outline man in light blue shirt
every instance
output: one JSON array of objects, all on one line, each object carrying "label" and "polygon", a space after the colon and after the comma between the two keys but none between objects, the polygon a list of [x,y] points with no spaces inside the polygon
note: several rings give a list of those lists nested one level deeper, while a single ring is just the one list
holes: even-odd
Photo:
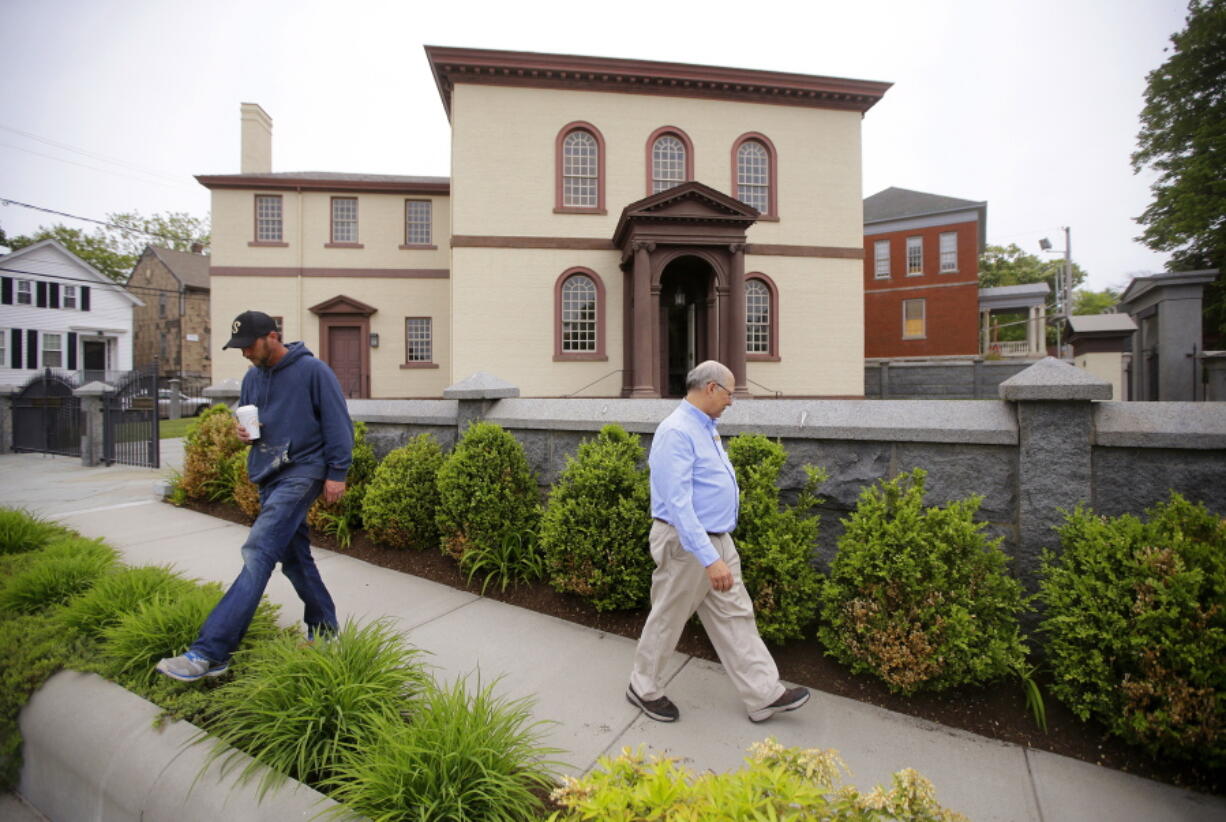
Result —
[{"label": "man in light blue shirt", "polygon": [[687,396],[655,431],[649,458],[653,524],[649,541],[656,568],[652,579],[651,608],[637,648],[627,699],[655,720],[669,722],[679,719],[678,708],[662,693],[660,680],[664,662],[672,653],[689,618],[697,612],[752,721],[761,722],[779,712],[797,709],[810,699],[805,688],[785,688],[779,681],[778,670],[757,631],[752,603],[740,575],[740,559],[730,535],[737,523],[739,495],[735,472],[721,444],[715,421],[732,402],[733,375],[725,366],[712,360],[699,364],[687,377]]}]

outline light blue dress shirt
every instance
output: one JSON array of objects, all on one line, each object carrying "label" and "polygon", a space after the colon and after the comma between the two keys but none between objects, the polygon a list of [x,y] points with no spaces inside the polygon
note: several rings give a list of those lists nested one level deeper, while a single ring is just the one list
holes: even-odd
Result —
[{"label": "light blue dress shirt", "polygon": [[652,516],[672,524],[678,532],[683,547],[695,555],[705,567],[721,558],[706,534],[732,532],[736,527],[739,503],[739,493],[734,469],[721,444],[714,420],[685,399],[657,428],[652,442],[649,459]]}]

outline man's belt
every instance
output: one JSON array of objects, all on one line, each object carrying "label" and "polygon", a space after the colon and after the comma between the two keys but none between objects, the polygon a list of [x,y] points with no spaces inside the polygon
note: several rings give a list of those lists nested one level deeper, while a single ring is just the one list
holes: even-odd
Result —
[{"label": "man's belt", "polygon": [[[657,517],[653,517],[653,520],[662,524],[671,526],[672,524],[666,520]],[[726,533],[721,533],[707,532],[708,537],[721,537],[726,535]]]}]

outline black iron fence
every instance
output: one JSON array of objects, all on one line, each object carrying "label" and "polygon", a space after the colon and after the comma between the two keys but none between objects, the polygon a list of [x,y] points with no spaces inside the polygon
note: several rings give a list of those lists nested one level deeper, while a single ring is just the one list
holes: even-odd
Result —
[{"label": "black iron fence", "polygon": [[72,394],[78,386],[77,374],[46,369],[23,386],[13,399],[13,447],[15,451],[47,453],[79,457],[81,453],[80,400]]},{"label": "black iron fence", "polygon": [[103,438],[102,461],[108,465],[118,462],[122,464],[155,468],[160,466],[159,433],[160,407],[167,402],[160,389],[160,381],[156,367],[144,371],[134,371],[117,381],[114,391],[103,396]]}]

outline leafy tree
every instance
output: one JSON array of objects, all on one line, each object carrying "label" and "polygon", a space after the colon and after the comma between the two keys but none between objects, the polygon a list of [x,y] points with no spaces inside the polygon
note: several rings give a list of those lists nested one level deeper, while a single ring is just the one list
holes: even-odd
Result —
[{"label": "leafy tree", "polygon": [[126,281],[146,245],[156,245],[181,251],[190,251],[194,243],[207,247],[210,240],[209,222],[182,212],[170,212],[145,217],[136,212],[107,214],[108,225],[99,227],[90,233],[60,224],[41,226],[31,234],[7,238],[7,243],[14,251],[48,239],[54,239],[109,278],[118,282]]},{"label": "leafy tree", "polygon": [[1101,291],[1079,290],[1074,292],[1072,314],[1077,315],[1098,314],[1111,311],[1118,301],[1120,294],[1114,290],[1109,288]]},{"label": "leafy tree", "polygon": [[[1024,251],[1014,243],[1007,246],[987,245],[979,260],[979,286],[985,288],[1047,282],[1054,295],[1056,291],[1055,277],[1063,271],[1064,261],[1057,258],[1046,260]],[[1075,261],[1072,265],[1072,288],[1078,287],[1085,281],[1087,274]]]}]

